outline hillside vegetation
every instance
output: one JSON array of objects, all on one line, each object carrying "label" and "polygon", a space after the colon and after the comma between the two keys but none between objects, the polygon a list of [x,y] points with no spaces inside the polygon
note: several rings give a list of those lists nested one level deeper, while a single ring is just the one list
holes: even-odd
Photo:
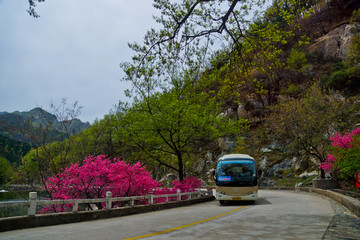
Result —
[{"label": "hillside vegetation", "polygon": [[[162,9],[163,16],[156,20],[165,27],[158,32],[151,30],[146,34],[143,44],[130,44],[135,53],[132,63],[123,63],[122,67],[126,74],[125,81],[131,81],[133,88],[126,92],[132,99],[131,103],[120,103],[113,112],[84,131],[61,142],[56,142],[31,150],[23,159],[23,164],[17,170],[22,179],[30,183],[40,183],[44,177],[53,175],[71,163],[78,162],[90,155],[105,155],[118,158],[123,157],[129,162],[135,163],[140,160],[154,176],[165,183],[175,178],[182,179],[187,176],[197,176],[205,181],[209,180],[209,170],[215,166],[216,159],[222,154],[234,152],[251,154],[258,162],[266,177],[279,179],[292,177],[313,171],[324,178],[325,172],[320,173],[320,165],[324,160],[331,144],[329,137],[338,132],[343,133],[354,128],[359,124],[360,96],[360,2],[356,0],[296,0],[286,1],[274,0],[263,14],[259,14],[244,28],[239,26],[246,23],[242,15],[246,7],[232,13],[221,33],[228,42],[219,50],[210,53],[210,57],[206,57],[211,47],[211,32],[196,32],[197,27],[210,27],[198,19],[198,25],[188,23],[185,37],[178,36],[180,19],[192,10],[190,0],[176,5],[164,4],[170,1],[155,1],[155,7]],[[203,2],[202,11],[194,12],[194,19],[206,18],[212,14]],[[352,179],[348,177],[342,180],[352,183]],[[333,177],[342,176],[338,171]]]},{"label": "hillside vegetation", "polygon": [[22,159],[32,148],[34,149],[45,146],[50,143],[67,139],[72,135],[77,134],[89,127],[89,123],[84,123],[75,118],[73,120],[69,114],[66,118],[63,118],[59,112],[50,113],[40,108],[35,108],[27,112],[15,112],[11,113],[5,112],[0,112],[0,151],[1,167],[4,169],[0,175],[0,184],[7,182],[12,178],[17,178],[13,171],[24,165]]}]

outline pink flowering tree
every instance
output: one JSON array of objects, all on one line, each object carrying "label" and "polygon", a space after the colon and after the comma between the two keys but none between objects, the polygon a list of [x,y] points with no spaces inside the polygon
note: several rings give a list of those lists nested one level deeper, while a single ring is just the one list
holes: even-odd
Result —
[{"label": "pink flowering tree", "polygon": [[[111,191],[113,197],[122,197],[147,195],[151,190],[155,195],[176,193],[178,188],[183,192],[192,192],[201,186],[201,181],[194,177],[190,177],[181,181],[176,180],[173,182],[174,188],[160,188],[160,184],[152,178],[149,172],[140,163],[130,164],[120,159],[111,159],[103,155],[97,156],[89,156],[81,163],[72,164],[60,173],[53,177],[48,178],[46,182],[46,190],[50,193],[51,199],[83,199],[106,198],[106,192]],[[72,204],[58,205],[43,208],[42,212],[58,212],[71,210]],[[104,209],[106,204],[96,204],[98,209]],[[122,202],[115,203],[112,206],[121,206]],[[156,202],[164,202],[166,199],[157,199]],[[92,205],[88,205],[88,209],[92,209]]]},{"label": "pink flowering tree", "polygon": [[356,128],[351,131],[347,132],[343,135],[337,133],[330,137],[331,142],[332,141],[330,153],[327,156],[325,160],[321,165],[321,168],[328,172],[335,169],[339,170],[341,177],[351,179],[353,178],[356,172],[360,170],[360,128]]},{"label": "pink flowering tree", "polygon": [[[182,180],[183,181],[177,180],[175,180],[171,183],[173,184],[173,188],[159,188],[155,189],[154,194],[155,195],[172,194],[177,193],[177,190],[180,190],[181,193],[190,192],[195,192],[201,186],[202,182],[196,178],[194,177],[189,177]],[[157,198],[156,201],[158,203],[164,202],[166,200],[163,198]],[[182,200],[184,200],[188,198],[188,196],[182,196]],[[177,198],[175,197],[174,197],[169,200],[174,200]]]},{"label": "pink flowering tree", "polygon": [[[104,198],[106,197],[106,192],[111,191],[113,197],[118,197],[135,196],[147,194],[150,190],[159,186],[159,183],[151,177],[150,173],[139,163],[131,165],[120,159],[110,159],[103,155],[97,156],[90,156],[85,159],[82,164],[72,164],[61,173],[52,178],[48,178],[46,182],[46,188],[50,192],[52,199],[81,199]],[[63,211],[72,206],[58,206],[52,210],[55,211]],[[99,209],[104,208],[103,204],[96,204]],[[52,211],[48,207],[46,211]],[[91,208],[91,204],[87,207]]]},{"label": "pink flowering tree", "polygon": [[193,192],[201,186],[202,182],[196,178],[194,177],[188,177],[182,181],[176,180],[173,181],[174,188],[176,189],[180,189],[182,193],[183,192]]}]

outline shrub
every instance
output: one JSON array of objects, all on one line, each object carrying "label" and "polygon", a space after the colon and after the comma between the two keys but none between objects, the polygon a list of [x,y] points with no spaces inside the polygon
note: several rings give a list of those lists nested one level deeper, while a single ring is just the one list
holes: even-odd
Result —
[{"label": "shrub", "polygon": [[360,67],[356,66],[348,67],[343,63],[339,63],[333,64],[332,71],[329,76],[324,77],[322,80],[322,84],[324,87],[331,88],[335,90],[340,90],[345,92],[345,94],[354,95],[352,94],[357,94],[359,90],[360,72]]},{"label": "shrub", "polygon": [[[151,190],[155,195],[176,193],[178,188],[183,192],[192,192],[201,186],[201,181],[194,177],[190,177],[181,181],[176,180],[173,182],[174,188],[159,188],[160,184],[152,178],[149,172],[139,162],[132,165],[120,159],[111,159],[103,155],[97,156],[89,156],[81,163],[72,164],[57,175],[46,180],[45,188],[50,194],[52,199],[81,199],[106,198],[106,192],[111,191],[113,197],[123,197],[147,195]],[[44,207],[41,212],[59,212],[71,210],[72,204],[56,205],[50,207]],[[96,204],[97,208],[101,209],[105,208],[105,203],[100,204]],[[113,206],[122,206],[124,202],[115,203],[114,201]],[[166,199],[157,199],[156,202],[164,202]],[[92,209],[92,205],[88,205],[88,208]],[[143,204],[148,201],[142,201]]]},{"label": "shrub", "polygon": [[355,9],[352,13],[352,15],[350,19],[350,24],[354,24],[358,22],[360,22],[360,9],[355,10],[357,9]]},{"label": "shrub", "polygon": [[[147,194],[150,190],[159,186],[158,182],[152,179],[149,173],[139,162],[132,165],[120,159],[110,159],[103,155],[97,156],[90,156],[85,159],[82,164],[72,164],[61,173],[53,177],[47,179],[45,187],[53,199],[79,199],[106,198],[106,191],[111,191],[114,197],[118,197],[135,196]],[[43,212],[60,211],[67,211],[72,205],[62,205],[43,209]],[[104,204],[96,204],[99,209],[104,208]],[[91,208],[91,204],[87,207]]]},{"label": "shrub", "polygon": [[[359,33],[355,35],[352,40],[349,47],[349,52],[346,58],[345,62],[347,66],[355,66],[359,64],[360,62],[360,33]],[[359,12],[360,14],[360,11]]]},{"label": "shrub", "polygon": [[321,168],[329,172],[330,171],[335,169],[339,170],[342,178],[353,179],[356,172],[360,170],[360,128],[356,128],[351,131],[347,132],[343,135],[337,133],[330,137],[331,142],[332,140],[332,145],[330,153],[327,156],[325,162],[321,164]]}]

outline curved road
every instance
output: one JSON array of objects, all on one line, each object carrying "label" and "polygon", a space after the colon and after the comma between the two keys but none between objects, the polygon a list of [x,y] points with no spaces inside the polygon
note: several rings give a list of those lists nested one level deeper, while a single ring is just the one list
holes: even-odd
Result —
[{"label": "curved road", "polygon": [[45,240],[50,239],[54,240],[63,239],[84,239],[88,240],[97,239],[206,239],[308,239],[322,239],[334,214],[334,212],[329,200],[318,195],[304,192],[272,191],[260,191],[258,201],[252,205],[245,205],[241,203],[228,204],[221,206],[215,201],[179,208],[109,219],[62,225],[12,231],[0,233],[0,239],[35,239]]}]

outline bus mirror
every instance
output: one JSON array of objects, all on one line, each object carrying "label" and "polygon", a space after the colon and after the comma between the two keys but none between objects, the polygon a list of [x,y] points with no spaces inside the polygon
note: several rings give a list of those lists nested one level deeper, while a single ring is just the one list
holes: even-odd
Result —
[{"label": "bus mirror", "polygon": [[213,179],[216,180],[216,175],[215,177],[216,171],[213,169],[211,172]]}]

